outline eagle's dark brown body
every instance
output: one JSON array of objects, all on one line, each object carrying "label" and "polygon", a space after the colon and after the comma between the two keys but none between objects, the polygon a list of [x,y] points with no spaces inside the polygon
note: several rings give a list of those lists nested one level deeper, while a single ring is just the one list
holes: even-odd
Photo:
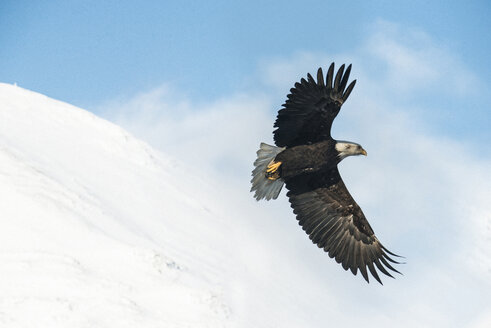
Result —
[{"label": "eagle's dark brown body", "polygon": [[289,179],[301,174],[311,173],[319,171],[327,171],[335,167],[338,163],[337,154],[335,150],[335,140],[327,140],[309,145],[303,145],[287,148],[275,157],[275,162],[282,162],[281,167],[280,176],[286,183]]}]

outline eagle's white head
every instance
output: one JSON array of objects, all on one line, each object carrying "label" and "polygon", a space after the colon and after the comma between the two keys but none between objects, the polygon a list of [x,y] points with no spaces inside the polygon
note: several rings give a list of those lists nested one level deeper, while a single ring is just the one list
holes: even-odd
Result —
[{"label": "eagle's white head", "polygon": [[367,155],[367,153],[363,148],[362,146],[356,143],[345,141],[337,141],[335,145],[335,148],[338,153],[338,157],[340,161],[349,156],[358,155]]}]

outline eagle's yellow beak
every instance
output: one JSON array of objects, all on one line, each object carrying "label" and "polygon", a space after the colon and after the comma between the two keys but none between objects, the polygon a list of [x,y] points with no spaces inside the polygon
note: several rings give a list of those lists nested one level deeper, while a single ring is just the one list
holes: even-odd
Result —
[{"label": "eagle's yellow beak", "polygon": [[361,154],[367,156],[367,154],[366,150],[362,149],[361,152]]}]

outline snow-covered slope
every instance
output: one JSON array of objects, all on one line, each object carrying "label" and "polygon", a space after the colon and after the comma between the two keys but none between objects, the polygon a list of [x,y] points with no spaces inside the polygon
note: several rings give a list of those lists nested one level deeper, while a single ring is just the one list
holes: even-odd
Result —
[{"label": "snow-covered slope", "polygon": [[[224,270],[227,266],[229,245],[223,235],[229,225],[220,210],[208,207],[213,190],[192,173],[192,162],[186,167],[162,156],[118,127],[86,111],[12,85],[0,83],[0,327],[229,327],[231,310],[224,295]],[[200,193],[194,192],[198,184]]]}]

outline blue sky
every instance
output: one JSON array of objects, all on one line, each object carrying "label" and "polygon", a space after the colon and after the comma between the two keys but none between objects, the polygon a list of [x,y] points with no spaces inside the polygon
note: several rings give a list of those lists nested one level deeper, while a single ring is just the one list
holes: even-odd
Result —
[{"label": "blue sky", "polygon": [[469,68],[487,77],[491,76],[490,39],[488,33],[491,29],[491,5],[486,1],[290,1],[20,1],[6,1],[0,3],[0,61],[0,75],[3,82],[16,82],[26,87],[79,106],[91,108],[105,100],[170,81],[192,96],[205,99],[240,90],[244,85],[244,75],[254,69],[262,59],[281,55],[287,56],[299,51],[334,52],[354,50],[366,38],[370,25],[379,18],[413,28],[420,28],[440,42],[448,46],[449,50],[464,59]]},{"label": "blue sky", "polygon": [[[488,130],[490,98],[487,91],[491,82],[491,38],[488,33],[491,29],[491,5],[485,1],[344,1],[144,1],[7,1],[0,3],[0,78],[2,82],[16,83],[21,86],[96,112],[101,105],[114,99],[125,98],[166,83],[196,102],[206,103],[231,94],[262,88],[266,93],[270,91],[264,84],[258,68],[262,63],[290,57],[301,52],[348,55],[359,50],[370,36],[374,24],[380,20],[396,23],[404,29],[421,31],[463,63],[467,69],[477,76],[483,89],[475,95],[455,101],[439,94],[445,99],[410,97],[408,102],[450,103],[453,115],[443,114],[445,120],[435,119],[435,128],[456,136],[466,136],[473,142],[478,140],[476,130],[490,138]],[[285,89],[277,100],[283,102]],[[361,63],[354,62],[355,69]],[[371,74],[379,74],[374,68]]]}]

